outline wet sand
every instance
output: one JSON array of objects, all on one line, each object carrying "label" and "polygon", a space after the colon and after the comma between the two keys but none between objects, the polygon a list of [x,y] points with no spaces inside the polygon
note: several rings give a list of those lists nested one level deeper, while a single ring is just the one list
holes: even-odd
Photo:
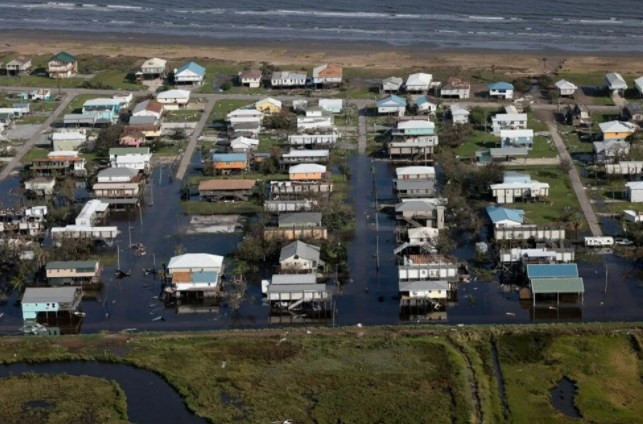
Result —
[{"label": "wet sand", "polygon": [[159,56],[169,59],[174,59],[190,57],[242,63],[266,61],[278,65],[296,64],[306,66],[327,62],[335,62],[348,67],[361,67],[381,69],[398,69],[418,67],[476,69],[489,68],[493,65],[498,69],[524,73],[541,73],[545,71],[562,70],[566,72],[605,72],[617,70],[627,74],[643,73],[643,58],[637,53],[584,52],[495,50],[491,49],[449,49],[419,46],[406,46],[398,47],[376,42],[369,43],[297,42],[274,39],[270,40],[217,40],[195,37],[178,37],[151,34],[83,33],[64,31],[33,31],[17,30],[3,35],[0,53],[13,52],[28,55],[51,54],[61,50],[67,50],[75,54],[146,57]]}]

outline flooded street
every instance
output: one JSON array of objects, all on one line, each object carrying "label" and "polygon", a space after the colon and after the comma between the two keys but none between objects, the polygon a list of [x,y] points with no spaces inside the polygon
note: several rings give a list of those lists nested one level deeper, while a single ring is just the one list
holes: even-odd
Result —
[{"label": "flooded street", "polygon": [[[350,160],[350,198],[356,215],[356,225],[352,239],[348,242],[349,282],[341,287],[335,300],[335,315],[322,320],[304,321],[302,316],[270,317],[270,308],[263,304],[259,278],[249,281],[244,301],[238,311],[232,311],[225,305],[185,305],[167,307],[158,299],[163,285],[153,274],[145,274],[144,269],[159,268],[173,256],[177,245],[181,244],[186,253],[230,254],[242,238],[241,232],[230,233],[186,235],[190,218],[183,213],[179,200],[181,183],[172,179],[168,168],[155,168],[151,179],[154,201],[152,206],[152,188],[148,186],[141,215],[137,211],[111,215],[110,225],[117,225],[120,231],[117,241],[122,271],[131,271],[131,276],[121,279],[115,279],[116,263],[105,265],[102,279],[104,288],[98,293],[86,292],[82,304],[85,315],[80,331],[84,333],[129,329],[146,330],[195,330],[237,328],[259,328],[274,325],[301,324],[312,322],[324,325],[370,325],[424,322],[426,317],[421,314],[404,319],[400,318],[396,261],[393,252],[395,245],[395,221],[391,208],[395,203],[393,192],[394,166],[382,161],[373,161],[365,155],[355,155]],[[577,320],[590,321],[639,321],[643,315],[643,288],[636,278],[632,262],[614,255],[592,256],[592,262],[578,261],[579,271],[585,282],[585,297],[582,307],[543,307],[533,312],[530,302],[520,303],[517,286],[478,281],[458,284],[457,301],[450,301],[439,322],[458,324]],[[16,334],[22,326],[21,310],[15,291],[1,308],[0,330],[3,335]],[[138,257],[128,246],[131,225],[131,243],[143,243],[148,254]],[[1,189],[5,193],[18,186],[18,178],[3,180]],[[471,255],[471,248],[459,248],[455,253],[462,261]],[[8,206],[17,199],[10,196],[2,204]],[[199,159],[197,154],[192,164],[197,165]],[[376,216],[376,197],[380,208]]]}]

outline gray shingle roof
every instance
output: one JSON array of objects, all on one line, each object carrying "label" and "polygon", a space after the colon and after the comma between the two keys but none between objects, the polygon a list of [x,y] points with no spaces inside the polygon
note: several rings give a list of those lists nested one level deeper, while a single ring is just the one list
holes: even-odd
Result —
[{"label": "gray shingle roof", "polygon": [[296,241],[285,246],[281,250],[280,257],[279,261],[281,262],[291,257],[296,256],[307,260],[314,261],[319,261],[320,255],[320,248],[316,246],[307,244],[300,241]]}]

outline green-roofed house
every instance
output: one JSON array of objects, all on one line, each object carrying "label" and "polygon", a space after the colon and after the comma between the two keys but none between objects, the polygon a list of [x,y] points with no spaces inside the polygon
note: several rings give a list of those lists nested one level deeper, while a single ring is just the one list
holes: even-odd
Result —
[{"label": "green-roofed house", "polygon": [[62,51],[50,58],[47,65],[47,72],[50,78],[56,79],[61,78],[69,78],[75,75],[78,71],[78,63],[76,57],[64,51]]},{"label": "green-roofed house", "polygon": [[98,261],[91,260],[87,261],[58,261],[48,262],[45,267],[46,277],[51,286],[93,284],[98,283],[101,271],[100,263]]}]

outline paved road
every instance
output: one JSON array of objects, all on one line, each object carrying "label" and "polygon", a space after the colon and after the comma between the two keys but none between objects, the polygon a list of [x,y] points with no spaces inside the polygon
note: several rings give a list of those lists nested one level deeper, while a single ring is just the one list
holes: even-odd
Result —
[{"label": "paved road", "polygon": [[6,164],[4,168],[0,171],[0,181],[1,181],[8,177],[14,169],[16,169],[20,164],[20,162],[24,156],[40,139],[43,132],[49,129],[54,120],[64,111],[75,96],[74,94],[66,94],[59,105],[49,116],[29,140],[28,140],[17,150],[16,154],[11,161]]},{"label": "paved road", "polygon": [[196,126],[189,139],[189,142],[184,153],[176,174],[176,179],[183,180],[189,166],[197,144],[198,139],[209,119],[211,113],[216,102],[215,98],[209,98],[201,117]]},{"label": "paved road", "polygon": [[358,151],[361,155],[366,152],[367,142],[367,122],[364,109],[359,109],[358,125],[358,129],[359,133],[358,138]]},{"label": "paved road", "polygon": [[[603,233],[581,181],[580,177],[575,166],[571,166],[568,174],[574,191],[593,236],[602,236]],[[537,115],[545,122],[558,150],[561,161],[569,161],[570,164],[574,164],[567,150],[562,138],[554,121],[553,113],[543,111],[539,111]]]}]

